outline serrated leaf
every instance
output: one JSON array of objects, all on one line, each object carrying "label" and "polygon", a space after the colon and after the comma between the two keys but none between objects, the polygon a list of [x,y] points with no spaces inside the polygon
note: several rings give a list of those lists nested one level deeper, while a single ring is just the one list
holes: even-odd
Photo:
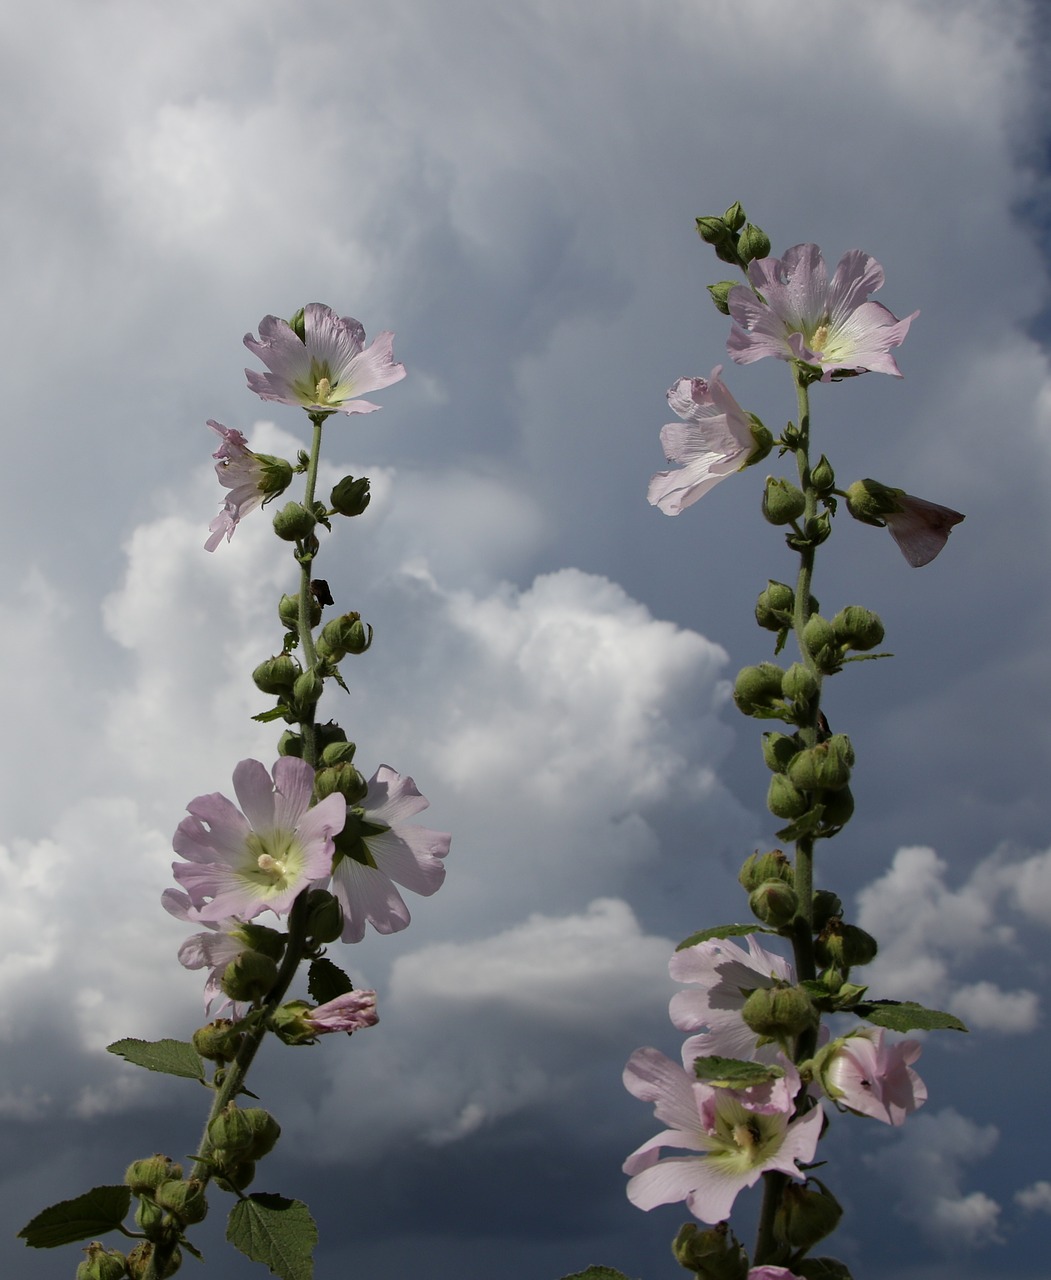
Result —
[{"label": "serrated leaf", "polygon": [[107,1051],[123,1058],[130,1063],[143,1067],[149,1070],[205,1081],[204,1062],[190,1043],[169,1039],[152,1042],[126,1037],[107,1046]]},{"label": "serrated leaf", "polygon": [[260,1261],[282,1280],[313,1280],[312,1253],[318,1239],[317,1227],[305,1204],[276,1194],[254,1193],[246,1199],[239,1200],[229,1215],[226,1236],[227,1240],[253,1261]]},{"label": "serrated leaf", "polygon": [[784,1074],[783,1068],[757,1062],[723,1057],[716,1055],[703,1055],[693,1060],[693,1067],[696,1078],[714,1087],[741,1089],[763,1084],[781,1078]]},{"label": "serrated leaf", "polygon": [[967,1028],[962,1021],[951,1014],[926,1008],[914,1002],[906,1001],[879,1000],[863,1002],[852,1010],[875,1025],[900,1032],[920,1029],[925,1030],[948,1029],[966,1032]]},{"label": "serrated leaf", "polygon": [[278,706],[252,716],[252,720],[261,723],[268,723],[282,718],[286,718],[287,712],[287,708],[283,706]]},{"label": "serrated leaf", "polygon": [[73,1199],[60,1202],[44,1210],[33,1218],[18,1234],[30,1248],[52,1248],[99,1236],[120,1226],[130,1209],[131,1192],[127,1186],[99,1186]]},{"label": "serrated leaf", "polygon": [[691,935],[677,945],[676,952],[708,940],[735,937],[758,933],[777,933],[757,923],[750,924],[733,924],[717,926],[703,930]]},{"label": "serrated leaf", "polygon": [[310,964],[308,978],[308,994],[321,1005],[353,990],[352,981],[337,965],[327,958],[322,957],[316,959]]},{"label": "serrated leaf", "polygon": [[617,1270],[602,1266],[590,1266],[584,1271],[573,1273],[562,1278],[562,1280],[630,1280],[625,1274]]}]

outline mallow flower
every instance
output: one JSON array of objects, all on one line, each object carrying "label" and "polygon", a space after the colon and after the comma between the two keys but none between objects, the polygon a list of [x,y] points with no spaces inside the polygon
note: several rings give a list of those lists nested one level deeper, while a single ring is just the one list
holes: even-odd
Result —
[{"label": "mallow flower", "polygon": [[316,1007],[302,1000],[289,1001],[280,1006],[271,1016],[271,1026],[285,1043],[296,1045],[315,1043],[320,1035],[342,1032],[349,1034],[377,1024],[376,993],[371,990],[352,990]]},{"label": "mallow flower", "polygon": [[213,420],[208,420],[207,426],[221,437],[222,443],[213,456],[217,461],[215,469],[221,485],[230,490],[222,510],[209,525],[210,535],[205,544],[205,550],[214,551],[224,536],[229,542],[240,519],[266,501],[284,492],[292,480],[293,470],[288,461],[269,455],[257,454],[247,448],[246,439],[240,431],[228,428]]},{"label": "mallow flower", "polygon": [[845,492],[848,511],[859,521],[881,527],[885,525],[909,564],[914,567],[921,567],[931,562],[944,547],[954,526],[963,521],[966,516],[950,508],[922,499],[869,478],[852,483]]},{"label": "mallow flower", "polygon": [[927,1101],[926,1085],[910,1066],[921,1054],[921,1043],[911,1039],[887,1044],[884,1029],[876,1027],[863,1029],[832,1041],[815,1058],[815,1074],[824,1092],[836,1105],[894,1126],[903,1125],[905,1117]]},{"label": "mallow flower", "polygon": [[235,916],[216,921],[201,920],[188,895],[178,890],[169,888],[162,893],[162,904],[172,916],[186,922],[204,924],[207,931],[191,935],[181,945],[178,952],[178,960],[187,970],[208,969],[204,990],[205,1011],[208,1016],[214,1002],[222,997],[224,1002],[216,1008],[217,1014],[233,1002],[222,992],[221,979],[228,965],[249,947],[249,942],[236,931],[244,922]]},{"label": "mallow flower", "polygon": [[340,903],[344,914],[343,942],[359,942],[364,936],[366,923],[371,923],[378,933],[387,934],[404,929],[410,922],[410,914],[396,884],[426,897],[436,892],[446,876],[442,860],[449,851],[452,836],[406,822],[429,805],[410,777],[403,777],[390,767],[382,764],[369,782],[364,802],[348,810],[346,826],[335,842],[336,853],[330,890]]},{"label": "mallow flower", "polygon": [[822,381],[830,381],[836,373],[881,372],[901,377],[890,349],[902,343],[918,311],[899,321],[888,309],[868,297],[884,284],[884,271],[877,261],[858,249],[843,255],[830,282],[821,250],[812,243],[790,247],[781,258],[769,257],[753,260],[746,270],[753,289],[740,285],[730,290],[726,301],[733,323],[726,347],[735,363],[748,364],[770,355],[787,361],[800,360],[823,369]]},{"label": "mallow flower", "polygon": [[720,365],[713,369],[710,379],[682,377],[668,390],[667,397],[670,407],[684,421],[665,425],[661,431],[661,444],[668,461],[683,464],[680,470],[659,472],[651,478],[647,500],[668,515],[675,515],[696,501],[727,476],[765,457],[773,444],[768,431],[741,409],[722,381]]},{"label": "mallow flower", "polygon": [[244,345],[267,366],[267,374],[245,369],[249,388],[263,399],[301,407],[312,413],[364,413],[382,407],[357,397],[389,386],[407,376],[403,365],[392,360],[393,332],[383,331],[365,348],[365,330],[357,319],[338,316],[329,306],[310,302],[291,324],[273,315],[261,319],[258,338],[245,334]]},{"label": "mallow flower", "polygon": [[314,771],[305,761],[294,757],[281,757],[270,774],[258,760],[243,760],[234,769],[233,783],[240,809],[219,792],[197,797],[187,805],[189,816],[178,825],[172,847],[186,862],[173,864],[173,872],[201,921],[220,921],[233,915],[246,922],[268,908],[278,915],[286,914],[301,891],[330,872],[334,850],[333,837],[342,830],[346,815],[346,800],[336,792],[310,808]]},{"label": "mallow flower", "polygon": [[[632,1053],[624,1072],[624,1086],[637,1098],[655,1104],[655,1117],[669,1126],[632,1153],[624,1163],[623,1171],[631,1176],[626,1192],[632,1203],[645,1210],[682,1200],[697,1218],[711,1225],[728,1219],[738,1192],[754,1185],[767,1170],[777,1170],[801,1181],[806,1178],[796,1162],[812,1162],[823,1123],[820,1107],[813,1107],[793,1120],[791,1100],[784,1110],[752,1109],[741,1091],[705,1085],[654,1048],[642,1048]],[[784,1068],[790,1083],[787,1092],[795,1097],[800,1087],[799,1074],[787,1060]],[[675,1147],[702,1154],[660,1158],[661,1147]]]}]

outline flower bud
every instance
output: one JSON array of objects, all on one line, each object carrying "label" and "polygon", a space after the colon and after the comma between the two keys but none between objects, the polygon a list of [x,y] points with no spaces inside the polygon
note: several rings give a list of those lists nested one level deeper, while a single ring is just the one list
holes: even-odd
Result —
[{"label": "flower bud", "polygon": [[295,707],[301,711],[305,711],[315,706],[320,699],[324,689],[324,679],[315,669],[309,669],[298,676],[293,684],[292,697]]},{"label": "flower bud", "polygon": [[771,242],[768,236],[759,228],[749,223],[741,234],[738,247],[740,255],[744,262],[750,262],[754,259],[768,257],[771,249]]},{"label": "flower bud", "polygon": [[706,286],[716,308],[724,315],[729,315],[728,296],[730,290],[738,286],[739,281],[722,281],[717,283]]},{"label": "flower bud", "polygon": [[280,1134],[280,1127],[277,1121],[261,1108],[239,1108],[231,1102],[222,1112],[210,1121],[207,1132],[209,1141],[213,1147],[224,1152],[222,1162],[224,1167],[247,1160],[257,1160],[271,1151]]},{"label": "flower bud", "polygon": [[745,715],[753,715],[757,708],[769,708],[781,701],[783,679],[786,673],[774,663],[762,663],[757,665],[743,668],[737,675],[734,690],[734,702]]},{"label": "flower bud", "polygon": [[274,515],[273,525],[276,535],[286,541],[298,541],[310,536],[316,523],[315,515],[299,503],[289,502]]},{"label": "flower bud", "polygon": [[808,620],[803,630],[803,643],[818,669],[826,674],[838,671],[841,667],[842,655],[833,625],[819,614],[814,614]]},{"label": "flower bud", "polygon": [[288,322],[289,327],[296,336],[305,344],[305,309],[301,307],[292,315]]},{"label": "flower bud", "polygon": [[220,986],[224,994],[234,1001],[249,1002],[264,998],[277,980],[277,965],[270,957],[253,950],[246,950],[228,964],[220,981]]},{"label": "flower bud", "polygon": [[745,1022],[757,1035],[777,1039],[797,1036],[804,1031],[817,1026],[819,1018],[818,1012],[804,989],[797,986],[759,987],[748,996],[742,1010],[742,1016]]},{"label": "flower bud", "polygon": [[349,517],[354,517],[363,513],[368,506],[371,498],[369,477],[356,478],[347,475],[331,490],[330,505],[339,514]]},{"label": "flower bud", "polygon": [[878,953],[878,944],[875,938],[857,926],[845,923],[840,919],[832,918],[815,940],[815,957],[820,965],[833,965],[846,969],[871,963]]},{"label": "flower bud", "polygon": [[811,471],[811,484],[821,495],[831,492],[835,484],[835,478],[833,470],[826,456],[822,454],[818,462]]},{"label": "flower bud", "polygon": [[357,804],[363,800],[367,792],[367,782],[353,764],[346,762],[341,764],[330,766],[324,766],[316,772],[314,780],[314,797],[319,801],[334,793],[342,794],[349,804]]},{"label": "flower bud", "polygon": [[362,623],[358,612],[350,612],[328,622],[322,630],[318,638],[318,653],[330,662],[339,662],[347,653],[356,655],[364,652],[371,646],[373,634],[371,626]]},{"label": "flower bud", "polygon": [[320,760],[322,765],[334,765],[352,762],[356,751],[356,744],[347,740],[344,735],[342,740],[330,742],[321,749]]},{"label": "flower bud", "polygon": [[79,1263],[75,1275],[75,1280],[124,1280],[127,1275],[125,1256],[120,1251],[107,1249],[99,1242],[92,1242],[85,1250],[86,1258]]},{"label": "flower bud", "polygon": [[842,916],[842,903],[839,897],[831,891],[825,890],[816,890],[813,895],[813,928],[815,933],[820,933],[834,916]]},{"label": "flower bud", "polygon": [[822,799],[823,810],[822,821],[823,828],[838,828],[844,826],[852,817],[854,810],[854,798],[848,785],[838,790],[826,794]]},{"label": "flower bud", "polygon": [[774,439],[770,431],[754,413],[748,413],[749,427],[753,447],[747,456],[740,469],[744,469],[755,465],[765,459],[773,449]]},{"label": "flower bud", "polygon": [[[287,630],[295,631],[298,627],[299,613],[299,598],[298,593],[293,595],[286,594],[281,597],[278,607],[278,612],[280,620]],[[309,622],[311,627],[316,626],[322,617],[322,607],[312,595],[309,606]]]},{"label": "flower bud", "polygon": [[331,720],[315,726],[315,736],[318,750],[323,752],[330,745],[336,743],[346,743],[347,735],[340,725]]},{"label": "flower bud", "polygon": [[[155,1247],[153,1242],[145,1240],[139,1242],[129,1253],[126,1260],[127,1274],[131,1280],[143,1280],[150,1271]],[[182,1257],[181,1251],[177,1246],[160,1274],[163,1280],[176,1274],[181,1267]]]},{"label": "flower bud", "polygon": [[181,1225],[186,1226],[202,1221],[207,1213],[207,1204],[204,1185],[199,1179],[192,1178],[185,1181],[170,1181],[161,1185],[155,1193],[156,1203],[178,1220]]},{"label": "flower bud", "polygon": [[253,671],[252,678],[257,688],[265,693],[279,695],[286,693],[290,690],[301,671],[300,664],[286,652],[266,660]]},{"label": "flower bud", "polygon": [[165,1213],[150,1197],[143,1197],[137,1206],[134,1216],[135,1225],[149,1239],[155,1241],[162,1239],[166,1232]]},{"label": "flower bud", "polygon": [[809,1250],[812,1246],[832,1233],[838,1224],[844,1210],[835,1198],[818,1180],[810,1179],[805,1184],[789,1183],[783,1187],[774,1222],[774,1237],[790,1250]]},{"label": "flower bud", "polygon": [[261,953],[276,962],[280,961],[284,953],[287,935],[270,927],[258,924],[255,920],[239,924],[234,932],[236,936],[254,951]]},{"label": "flower bud", "polygon": [[696,1223],[690,1222],[682,1226],[672,1244],[673,1255],[683,1268],[694,1273],[701,1280],[747,1280],[749,1265],[747,1254],[726,1223],[702,1230]]},{"label": "flower bud", "polygon": [[856,520],[879,527],[884,527],[886,515],[899,513],[904,509],[898,499],[904,495],[904,491],[891,488],[870,478],[853,482],[846,491],[845,495],[848,511]]},{"label": "flower bud", "polygon": [[791,863],[782,850],[776,849],[762,854],[757,851],[745,861],[738,876],[738,881],[745,890],[750,892],[765,882],[771,880],[778,880],[792,886],[794,880],[794,873]]},{"label": "flower bud", "polygon": [[791,821],[801,818],[810,808],[809,799],[783,774],[774,774],[771,778],[767,798],[767,805],[771,813],[780,818]]},{"label": "flower bud", "polygon": [[795,786],[804,791],[837,791],[849,783],[854,755],[849,739],[844,734],[837,734],[811,748],[802,750],[792,758],[787,767],[787,776]]},{"label": "flower bud", "polygon": [[723,219],[719,217],[704,216],[695,218],[697,232],[703,241],[708,244],[715,246],[733,245],[734,236],[731,230]]},{"label": "flower bud", "polygon": [[243,1033],[237,1029],[237,1024],[228,1019],[215,1019],[214,1021],[199,1028],[193,1033],[192,1040],[193,1047],[202,1058],[221,1064],[232,1062],[236,1057],[244,1038]]},{"label": "flower bud", "polygon": [[152,1192],[165,1181],[181,1178],[183,1171],[181,1166],[173,1162],[171,1158],[158,1153],[149,1158],[132,1162],[127,1168],[124,1178],[125,1185],[129,1187],[134,1195],[138,1196]]},{"label": "flower bud", "polygon": [[256,1161],[246,1160],[223,1167],[222,1172],[216,1174],[214,1179],[216,1183],[222,1190],[230,1192],[244,1191],[254,1179],[256,1170]]},{"label": "flower bud", "polygon": [[772,879],[761,884],[752,891],[749,897],[749,907],[756,918],[774,928],[780,928],[793,920],[798,911],[799,902],[795,891],[790,885],[779,879]]},{"label": "flower bud", "polygon": [[818,677],[807,667],[798,662],[790,665],[785,673],[782,682],[782,692],[784,700],[791,704],[792,718],[797,723],[804,724],[810,720],[813,706],[819,695],[819,686]]},{"label": "flower bud", "polygon": [[312,890],[308,894],[307,903],[306,936],[315,944],[324,944],[336,941],[342,934],[344,919],[342,909],[337,899],[326,890]]},{"label": "flower bud", "polygon": [[771,771],[781,773],[786,771],[790,762],[802,749],[798,738],[794,735],[789,736],[779,732],[767,732],[762,735],[762,750],[764,762]]},{"label": "flower bud", "polygon": [[840,645],[858,651],[866,651],[873,648],[884,640],[884,627],[878,615],[860,606],[847,606],[834,617],[831,624]]},{"label": "flower bud", "polygon": [[282,734],[277,745],[278,754],[282,756],[290,756],[302,759],[305,747],[302,735],[286,729]]},{"label": "flower bud", "polygon": [[802,490],[784,478],[767,477],[762,504],[763,515],[770,524],[779,525],[791,523],[803,515],[806,507],[806,500]]},{"label": "flower bud", "polygon": [[794,590],[787,584],[769,579],[768,586],[759,595],[755,608],[755,617],[759,626],[770,631],[778,631],[792,625],[795,595]]},{"label": "flower bud", "polygon": [[746,222],[746,216],[740,201],[735,201],[724,213],[722,221],[731,231],[735,232],[740,231]]}]

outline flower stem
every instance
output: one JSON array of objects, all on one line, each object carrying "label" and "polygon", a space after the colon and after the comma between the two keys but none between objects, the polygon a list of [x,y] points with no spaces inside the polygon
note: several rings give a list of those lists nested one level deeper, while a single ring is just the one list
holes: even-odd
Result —
[{"label": "flower stem", "polygon": [[[311,586],[313,556],[304,556],[305,547],[299,547],[300,577],[298,623],[298,634],[304,669],[311,669],[317,661],[310,620],[312,599]],[[310,512],[313,508],[323,424],[325,415],[310,415],[313,426],[313,433],[306,475],[303,505]],[[314,768],[317,764],[317,743],[312,710],[307,719],[301,722],[301,726],[304,745],[303,758]]]}]

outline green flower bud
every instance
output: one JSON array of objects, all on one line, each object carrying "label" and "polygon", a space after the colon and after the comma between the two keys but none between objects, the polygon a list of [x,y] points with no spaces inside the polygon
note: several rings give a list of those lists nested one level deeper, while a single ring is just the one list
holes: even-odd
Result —
[{"label": "green flower bud", "polygon": [[319,801],[334,793],[342,794],[347,800],[348,804],[357,804],[363,800],[367,792],[367,782],[353,764],[347,762],[341,764],[322,767],[316,772],[314,782],[314,797]]},{"label": "green flower bud", "polygon": [[283,493],[291,483],[294,473],[292,465],[285,459],[266,454],[255,454],[255,461],[261,465],[261,474],[257,481],[258,491],[265,495],[270,499]]},{"label": "green flower bud", "polygon": [[286,652],[266,660],[253,671],[252,678],[257,688],[265,693],[279,695],[287,693],[293,686],[301,670],[300,664]]},{"label": "green flower bud", "polygon": [[238,925],[234,932],[235,936],[245,943],[252,950],[261,953],[276,962],[280,961],[284,953],[287,935],[280,931],[251,921]]},{"label": "green flower bud", "polygon": [[[299,599],[298,593],[293,595],[286,594],[281,597],[278,607],[279,618],[287,630],[295,631],[298,627]],[[311,595],[309,609],[309,622],[311,627],[316,626],[322,617],[322,608],[319,602]]]},{"label": "green flower bud", "polygon": [[261,1108],[240,1108],[231,1103],[209,1123],[207,1132],[209,1141],[213,1147],[224,1152],[221,1161],[225,1172],[228,1166],[260,1158],[271,1151],[280,1134],[280,1127],[275,1119]]},{"label": "green flower bud", "polygon": [[774,1234],[776,1239],[790,1250],[807,1250],[833,1232],[838,1224],[843,1211],[835,1197],[818,1180],[810,1179],[805,1184],[789,1183],[783,1187],[774,1222]]},{"label": "green flower bud", "polygon": [[789,585],[769,579],[767,588],[758,596],[755,608],[755,617],[759,626],[770,631],[779,631],[792,625],[795,595],[794,591]]},{"label": "green flower bud", "polygon": [[255,950],[245,950],[227,965],[220,982],[222,992],[234,1001],[253,1002],[266,996],[277,979],[277,966],[273,959]]},{"label": "green flower bud", "polygon": [[831,624],[837,640],[841,646],[859,651],[867,651],[882,643],[884,636],[884,627],[878,615],[860,606],[847,606],[834,617]]},{"label": "green flower bud", "polygon": [[305,345],[305,309],[301,307],[294,314],[288,322],[290,328]]},{"label": "green flower bud", "polygon": [[134,1215],[134,1220],[138,1229],[146,1235],[149,1240],[158,1241],[163,1238],[166,1233],[165,1216],[164,1212],[150,1197],[143,1197],[139,1202]]},{"label": "green flower bud", "polygon": [[839,897],[831,891],[825,890],[816,890],[813,895],[813,928],[815,933],[820,933],[833,917],[842,916],[842,903]]},{"label": "green flower bud", "polygon": [[79,1263],[75,1275],[75,1280],[124,1280],[127,1275],[125,1256],[120,1251],[107,1249],[99,1242],[93,1242],[85,1249],[86,1259]]},{"label": "green flower bud", "polygon": [[334,765],[352,762],[356,751],[356,744],[345,740],[345,734],[343,740],[330,742],[321,751],[320,758],[322,765]]},{"label": "green flower bud", "polygon": [[313,531],[316,521],[315,515],[299,503],[289,502],[281,510],[276,513],[273,519],[273,525],[276,535],[285,541],[298,541],[309,537]]},{"label": "green flower bud", "polygon": [[723,281],[706,286],[708,291],[717,310],[725,315],[729,315],[728,296],[730,290],[736,287],[740,281]]},{"label": "green flower bud", "polygon": [[[127,1273],[131,1280],[144,1280],[150,1269],[155,1247],[152,1241],[141,1241],[128,1253],[126,1263]],[[177,1246],[161,1272],[162,1280],[175,1275],[181,1266],[182,1258],[181,1251]]]},{"label": "green flower bud", "polygon": [[302,758],[305,747],[304,740],[301,734],[295,733],[290,730],[286,730],[282,734],[277,747],[279,755]]},{"label": "green flower bud", "polygon": [[747,1280],[750,1265],[747,1254],[726,1223],[702,1230],[695,1222],[683,1224],[672,1244],[673,1255],[682,1267],[703,1280]]},{"label": "green flower bud", "polygon": [[826,494],[832,491],[836,482],[833,470],[826,456],[822,454],[818,462],[811,471],[811,485],[821,494]]},{"label": "green flower bud", "polygon": [[178,1220],[182,1226],[191,1225],[203,1220],[207,1213],[207,1205],[204,1184],[195,1177],[185,1181],[173,1181],[162,1184],[155,1193],[156,1203]]},{"label": "green flower bud", "polygon": [[793,888],[780,879],[772,879],[761,884],[750,893],[749,900],[749,907],[757,919],[775,928],[780,928],[793,920],[798,912],[798,898]]},{"label": "green flower bud", "polygon": [[763,514],[767,521],[775,525],[787,524],[797,520],[803,515],[806,507],[806,500],[802,490],[784,478],[768,477],[766,483],[762,505]]},{"label": "green flower bud", "polygon": [[215,1175],[215,1182],[222,1190],[231,1192],[242,1191],[248,1187],[254,1179],[257,1164],[249,1159],[223,1168],[221,1173]]},{"label": "green flower bud", "polygon": [[762,735],[762,750],[764,761],[771,771],[781,773],[786,771],[790,762],[803,749],[796,735],[789,736],[779,732],[767,732]]},{"label": "green flower bud", "polygon": [[832,918],[815,940],[815,956],[819,964],[836,966],[845,970],[870,963],[877,956],[878,944],[875,938],[857,926],[845,923],[840,919]]},{"label": "green flower bud", "polygon": [[301,673],[295,680],[292,691],[292,699],[297,709],[304,711],[314,707],[320,699],[324,689],[324,679],[316,670],[310,669]]},{"label": "green flower bud", "polygon": [[793,716],[797,723],[805,723],[809,720],[813,705],[819,694],[819,685],[817,676],[807,667],[800,663],[793,663],[784,674],[782,685],[783,698],[792,705]]},{"label": "green flower bud", "polygon": [[734,702],[744,714],[752,715],[757,708],[771,708],[781,701],[783,679],[786,673],[774,663],[762,663],[757,665],[743,668],[738,674],[735,682],[734,693]]},{"label": "green flower bud", "polygon": [[237,1024],[228,1019],[216,1019],[210,1023],[197,1029],[192,1036],[193,1047],[201,1057],[220,1064],[232,1062],[239,1051],[244,1038],[243,1033],[238,1030]]},{"label": "green flower bud", "polygon": [[731,230],[722,218],[705,216],[695,218],[697,232],[703,241],[713,246],[732,245],[734,238]]},{"label": "green flower bud", "polygon": [[753,260],[769,256],[771,248],[771,242],[769,238],[761,229],[749,223],[741,235],[738,248],[742,259],[747,263]]},{"label": "green flower bud", "polygon": [[794,872],[791,863],[782,850],[777,849],[761,854],[757,851],[745,861],[738,876],[738,881],[746,891],[750,892],[769,880],[779,880],[791,886],[794,882]]},{"label": "green flower bud", "polygon": [[776,986],[768,988],[757,988],[747,998],[742,1010],[742,1016],[745,1022],[757,1035],[779,1040],[796,1036],[806,1030],[817,1026],[819,1018],[818,1012],[804,989],[797,986]]},{"label": "green flower bud", "polygon": [[814,747],[801,751],[792,758],[787,768],[787,776],[795,786],[804,791],[837,791],[849,783],[854,754],[847,735],[838,734]]},{"label": "green flower bud", "polygon": [[338,723],[331,721],[315,726],[315,735],[319,751],[323,752],[328,747],[334,743],[347,743],[347,735]]},{"label": "green flower bud", "polygon": [[783,774],[774,774],[771,778],[767,798],[767,806],[776,817],[791,821],[801,817],[810,809],[810,804],[806,796]]},{"label": "green flower bud", "polygon": [[837,671],[841,668],[842,655],[833,625],[819,614],[815,614],[808,619],[803,630],[803,643],[820,671],[827,674]]},{"label": "green flower bud", "polygon": [[330,506],[341,515],[352,517],[362,514],[368,506],[371,498],[369,477],[356,478],[347,475],[331,491]]},{"label": "green flower bud", "polygon": [[356,655],[365,652],[372,644],[373,632],[371,626],[362,623],[358,612],[351,612],[337,618],[330,620],[322,630],[318,638],[318,653],[329,661],[338,662],[348,653]]},{"label": "green flower bud", "polygon": [[746,216],[740,201],[735,201],[725,212],[722,220],[727,227],[734,232],[740,231],[746,222]]},{"label": "green flower bud", "polygon": [[183,1171],[181,1166],[173,1162],[170,1157],[158,1153],[149,1158],[132,1162],[126,1170],[124,1181],[135,1196],[151,1193],[165,1181],[181,1178]]},{"label": "green flower bud", "polygon": [[851,789],[847,786],[825,795],[822,799],[823,808],[822,823],[823,827],[842,827],[850,820],[854,811],[854,801]]},{"label": "green flower bud", "polygon": [[774,439],[771,433],[754,413],[749,413],[749,426],[753,447],[742,465],[741,470],[753,466],[762,461],[768,456],[774,446]]},{"label": "green flower bud", "polygon": [[903,490],[890,488],[872,479],[863,479],[855,482],[848,487],[845,494],[848,511],[856,520],[882,528],[885,523],[884,517],[889,514],[898,514],[904,509],[899,500],[905,496]]},{"label": "green flower bud", "polygon": [[308,893],[307,905],[306,936],[315,944],[324,944],[333,942],[341,936],[344,922],[343,911],[337,899],[326,890],[312,890]]}]

